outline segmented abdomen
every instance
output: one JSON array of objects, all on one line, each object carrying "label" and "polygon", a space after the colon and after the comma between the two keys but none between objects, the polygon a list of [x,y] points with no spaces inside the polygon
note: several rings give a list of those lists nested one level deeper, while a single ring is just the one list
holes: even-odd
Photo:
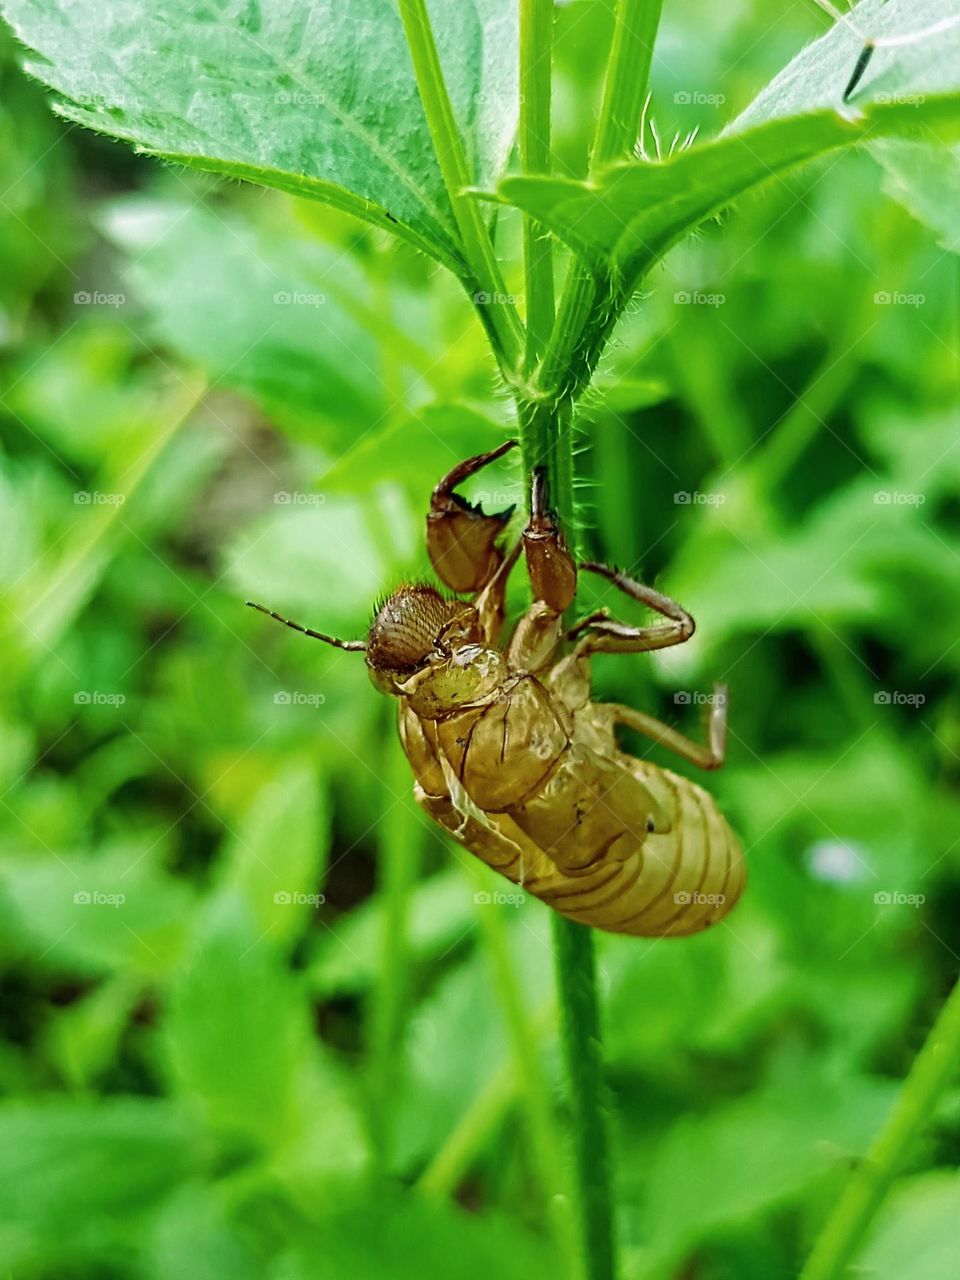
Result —
[{"label": "segmented abdomen", "polygon": [[737,902],[745,882],[744,858],[738,841],[709,794],[691,780],[629,757],[620,756],[622,765],[655,794],[671,817],[671,831],[648,835],[622,862],[607,854],[575,874],[562,872],[547,855],[509,816],[485,814],[463,804],[463,797],[430,796],[418,785],[417,802],[459,842],[518,886],[575,921],[617,933],[648,937],[683,936],[702,931],[724,917]]}]

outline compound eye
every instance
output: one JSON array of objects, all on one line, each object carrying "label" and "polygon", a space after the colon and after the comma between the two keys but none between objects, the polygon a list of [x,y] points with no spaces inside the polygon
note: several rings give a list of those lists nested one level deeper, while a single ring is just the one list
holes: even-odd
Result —
[{"label": "compound eye", "polygon": [[646,821],[646,829],[647,833],[656,833],[656,824],[653,815],[648,815]]}]

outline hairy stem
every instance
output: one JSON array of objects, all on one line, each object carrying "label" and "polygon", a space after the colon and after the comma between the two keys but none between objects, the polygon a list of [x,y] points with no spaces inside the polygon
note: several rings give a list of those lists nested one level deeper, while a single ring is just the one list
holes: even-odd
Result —
[{"label": "hairy stem", "polygon": [[[552,918],[556,982],[561,1019],[563,1052],[573,1130],[577,1220],[582,1274],[586,1280],[613,1280],[616,1275],[613,1216],[606,1119],[602,1103],[602,1050],[592,930],[555,914]],[[520,403],[521,444],[529,482],[532,466],[547,466],[550,503],[562,524],[575,557],[582,555],[582,537],[574,502],[573,478],[574,474],[569,404]]]},{"label": "hairy stem", "polygon": [[[555,915],[552,924],[564,1054],[574,1126],[577,1203],[583,1273],[587,1280],[613,1280],[616,1273],[613,1214],[607,1130],[602,1101],[602,1054],[593,939],[591,930]],[[518,403],[521,443],[528,482],[534,466],[547,466],[552,506],[562,523],[575,556],[582,554],[580,526],[576,512],[571,424],[573,400],[586,385],[615,322],[618,309],[617,295],[612,283],[596,279],[579,261],[571,264],[561,303],[543,356],[534,397]],[[662,0],[619,0],[601,107],[591,157],[591,172],[631,151],[638,134]]]},{"label": "hairy stem", "polygon": [[[520,0],[520,156],[524,174],[549,174],[551,167],[551,62],[554,6],[552,0]],[[526,292],[526,368],[529,372],[537,363],[551,332],[554,319],[554,291],[552,241],[549,233],[534,219],[524,214],[524,253]]]},{"label": "hairy stem", "polygon": [[400,12],[428,125],[467,261],[483,300],[476,300],[501,362],[509,370],[519,365],[523,344],[523,329],[515,308],[508,297],[479,203],[463,193],[472,181],[451,101],[444,78],[425,0],[399,0]]},{"label": "hairy stem", "polygon": [[[662,8],[662,0],[618,0],[614,30],[600,110],[590,158],[590,174],[631,154],[638,137],[656,36]],[[586,385],[626,298],[616,301],[612,284],[595,278],[585,265],[575,260],[570,268],[542,370],[541,386],[549,393],[573,397]]]},{"label": "hairy stem", "polygon": [[556,974],[564,1056],[572,1113],[582,1267],[585,1280],[615,1280],[616,1264],[608,1135],[603,1102],[602,1051],[593,936],[591,929],[555,914],[552,919]]},{"label": "hairy stem", "polygon": [[662,0],[619,0],[600,113],[598,118],[591,160],[591,172],[631,154],[638,138],[643,106],[646,96],[654,44],[662,10]]},{"label": "hairy stem", "polygon": [[915,1059],[888,1120],[855,1172],[827,1221],[799,1280],[836,1280],[847,1273],[847,1265],[854,1255],[894,1179],[905,1163],[916,1140],[931,1116],[960,1059],[960,985],[958,981],[943,1007],[921,1050]]}]

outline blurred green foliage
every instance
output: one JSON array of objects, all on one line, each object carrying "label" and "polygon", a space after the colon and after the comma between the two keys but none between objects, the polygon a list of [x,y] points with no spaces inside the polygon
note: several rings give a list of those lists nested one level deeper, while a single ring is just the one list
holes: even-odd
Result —
[{"label": "blurred green foliage", "polygon": [[[0,74],[0,655],[0,943],[3,1033],[0,1066],[0,1252],[16,1277],[194,1277],[531,1276],[565,1256],[565,1170],[546,908],[485,905],[492,878],[442,841],[414,809],[390,714],[355,657],[309,644],[241,607],[250,596],[324,630],[361,635],[378,592],[427,570],[420,529],[430,486],[452,463],[501,439],[511,420],[478,324],[452,279],[408,248],[331,210],[166,169],[54,119],[5,46]],[[667,257],[620,328],[583,414],[583,491],[594,552],[662,584],[697,616],[695,641],[658,657],[597,662],[597,696],[623,698],[695,731],[698,700],[716,678],[731,684],[730,765],[711,783],[745,842],[752,880],[742,904],[717,933],[675,943],[599,937],[625,1278],[768,1279],[793,1275],[818,1223],[878,1125],[958,966],[960,884],[960,492],[956,171],[897,142],[780,178]],[[717,130],[822,22],[812,6],[770,18],[759,5],[688,2],[668,7],[652,83],[658,131]],[[860,1259],[879,1280],[939,1280],[955,1274],[960,1108],[948,1098]],[[558,150],[565,173],[582,173],[607,13],[600,0],[575,0],[558,11]],[[494,507],[522,500],[518,472],[506,463],[473,486]],[[503,212],[504,244],[518,243],[515,214]]]}]

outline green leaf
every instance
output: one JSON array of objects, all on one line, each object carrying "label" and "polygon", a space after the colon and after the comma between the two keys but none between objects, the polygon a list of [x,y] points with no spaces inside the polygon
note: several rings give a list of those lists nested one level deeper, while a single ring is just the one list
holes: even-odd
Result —
[{"label": "green leaf", "polygon": [[[268,0],[199,7],[184,0],[119,0],[106,6],[91,0],[4,0],[4,14],[29,50],[24,67],[62,97],[58,109],[66,118],[134,145],[137,149],[187,165],[321,200],[393,231],[465,275],[456,228],[430,138],[396,6],[386,0],[323,0],[306,7],[294,0]],[[465,151],[478,183],[496,182],[512,145],[517,109],[514,0],[463,0],[455,6],[436,0],[429,7]]]},{"label": "green leaf", "polygon": [[214,1126],[250,1136],[267,1146],[278,1145],[290,1135],[298,1109],[298,1087],[308,1062],[309,1045],[306,1003],[295,975],[287,969],[247,907],[233,895],[214,898],[190,957],[173,988],[165,1030],[169,1056],[177,1086],[184,1096],[195,1099]]},{"label": "green leaf", "polygon": [[39,1102],[7,1102],[0,1110],[0,1243],[7,1268],[63,1259],[73,1265],[81,1254],[103,1252],[125,1237],[131,1246],[138,1235],[138,1219],[199,1163],[195,1130],[185,1115],[166,1101],[112,1097],[93,1104],[62,1099]]},{"label": "green leaf", "polygon": [[371,288],[355,258],[309,236],[278,208],[267,225],[257,226],[234,209],[183,201],[136,198],[112,203],[103,220],[108,234],[131,260],[124,277],[148,308],[151,334],[186,362],[200,364],[215,382],[248,394],[282,422],[310,429],[327,423],[353,429],[358,421],[378,419],[383,413],[378,346],[370,326],[358,320],[358,312],[372,308]]},{"label": "green leaf", "polygon": [[162,1209],[147,1245],[151,1280],[182,1280],[183,1276],[192,1275],[209,1280],[262,1280],[264,1273],[236,1226],[229,1219],[226,1200],[216,1185],[198,1182],[185,1185]]},{"label": "green leaf", "polygon": [[117,1056],[120,1039],[142,994],[143,982],[122,971],[53,1015],[46,1029],[45,1040],[47,1054],[64,1080],[73,1088],[88,1087],[107,1070]]},{"label": "green leaf", "polygon": [[[588,183],[558,178],[510,177],[500,185],[499,197],[536,217],[576,250],[597,274],[611,277],[624,293],[683,235],[754,187],[826,152],[889,135],[913,135],[927,140],[956,138],[960,132],[960,21],[935,35],[897,47],[878,48],[849,105],[841,99],[863,43],[847,23],[840,23],[795,58],[720,137],[661,161],[618,164]],[[860,30],[882,37],[913,33],[954,16],[950,0],[922,4],[915,0],[865,0],[852,15]]]},{"label": "green leaf", "polygon": [[309,626],[354,639],[368,624],[372,604],[380,592],[395,586],[396,564],[413,555],[420,526],[414,531],[409,515],[399,502],[371,496],[363,503],[341,497],[280,491],[273,496],[277,507],[250,525],[228,550],[225,580],[239,597],[262,601]]},{"label": "green leaf", "polygon": [[874,1280],[953,1280],[957,1273],[957,1222],[960,1217],[960,1176],[953,1170],[935,1170],[904,1181],[891,1194],[883,1207],[881,1219],[855,1269],[859,1273]]},{"label": "green leaf", "polygon": [[122,842],[95,858],[71,854],[64,857],[10,859],[4,866],[5,898],[12,908],[12,920],[5,928],[42,969],[88,976],[125,972],[154,977],[166,973],[180,956],[194,896],[186,885],[159,870],[149,855],[156,840],[145,838],[142,843]]},{"label": "green leaf", "polygon": [[891,1103],[893,1085],[867,1078],[812,1079],[807,1076],[789,1087],[777,1086],[751,1095],[707,1115],[691,1114],[673,1126],[646,1166],[648,1195],[645,1207],[646,1235],[655,1256],[677,1260],[704,1237],[769,1211],[773,1206],[794,1200],[808,1187],[854,1155],[860,1154]]},{"label": "green leaf", "polygon": [[350,1276],[358,1280],[412,1280],[447,1275],[453,1258],[459,1280],[484,1280],[493,1274],[500,1280],[527,1280],[529,1276],[551,1274],[558,1264],[541,1242],[502,1216],[486,1213],[482,1218],[447,1205],[434,1205],[409,1195],[404,1199],[381,1194],[377,1199],[351,1205],[327,1216],[319,1226],[317,1240],[295,1248],[281,1273],[283,1280],[324,1280],[328,1277]]},{"label": "green leaf", "polygon": [[[315,957],[307,971],[311,989],[324,999],[367,992],[376,982],[383,943],[385,906],[380,897],[372,897],[338,919],[333,933],[323,932],[317,937]],[[460,867],[440,872],[417,884],[411,897],[407,946],[414,962],[420,964],[451,951],[471,930],[476,908]]]},{"label": "green leaf", "polygon": [[224,851],[224,886],[244,899],[259,926],[275,945],[290,942],[302,932],[316,905],[322,864],[326,861],[329,819],[324,811],[326,799],[313,767],[293,762],[283,768],[262,787],[228,839]]},{"label": "green leaf", "polygon": [[934,231],[941,247],[960,254],[960,147],[945,148],[897,139],[888,139],[874,144],[871,150],[885,171],[884,189],[916,218]]},{"label": "green leaf", "polygon": [[[671,588],[690,605],[696,616],[709,621],[710,643],[739,631],[846,625],[886,616],[895,632],[901,625],[897,573],[942,594],[955,572],[957,550],[952,535],[932,537],[924,519],[926,489],[935,489],[937,472],[929,466],[924,474],[915,461],[913,472],[902,467],[900,474],[867,476],[844,486],[808,513],[803,523],[791,530],[754,536],[749,542],[736,531],[752,490],[730,493],[730,505],[718,504],[713,522],[705,523],[697,540],[689,540],[671,575]],[[912,458],[919,460],[936,435],[919,429],[910,447]],[[952,466],[944,455],[938,464],[948,478]],[[909,620],[903,618],[903,639],[912,638]]]},{"label": "green leaf", "polygon": [[[424,407],[408,419],[393,422],[361,436],[321,477],[322,488],[333,491],[367,492],[377,483],[401,483],[421,498],[429,492],[430,477],[437,479],[464,458],[496,447],[504,438],[504,428],[470,407],[456,404],[439,404]],[[508,463],[500,472],[516,469]],[[485,470],[483,475],[490,486],[489,473]]]}]

